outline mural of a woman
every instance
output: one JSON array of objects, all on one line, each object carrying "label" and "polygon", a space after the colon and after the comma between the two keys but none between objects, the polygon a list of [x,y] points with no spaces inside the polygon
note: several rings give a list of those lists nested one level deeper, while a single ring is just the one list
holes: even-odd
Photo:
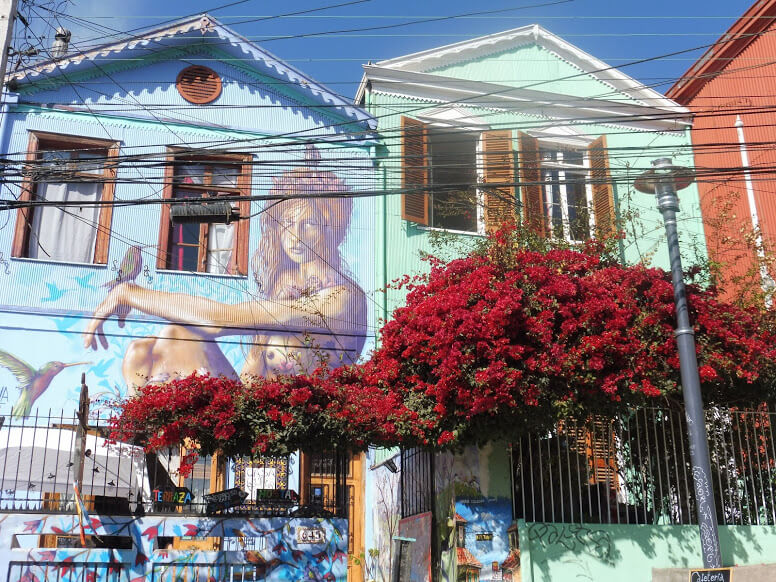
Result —
[{"label": "mural of a woman", "polygon": [[273,180],[270,196],[290,196],[287,200],[266,202],[260,217],[261,236],[251,262],[258,293],[242,303],[224,304],[205,297],[147,289],[131,283],[117,284],[97,308],[84,333],[84,345],[88,348],[109,347],[103,328],[106,319],[116,316],[121,327],[130,312],[135,310],[170,322],[156,336],[134,340],[124,356],[122,372],[131,394],[137,386],[199,372],[236,377],[238,373],[219,348],[216,339],[227,336],[251,336],[250,346],[239,374],[245,380],[255,377],[311,371],[323,361],[334,367],[357,360],[365,343],[367,323],[367,306],[364,290],[349,276],[340,248],[349,229],[353,200],[346,196],[320,197],[323,192],[346,192],[345,184],[333,173],[316,169],[320,154],[313,146],[307,146],[306,167],[294,169]]}]

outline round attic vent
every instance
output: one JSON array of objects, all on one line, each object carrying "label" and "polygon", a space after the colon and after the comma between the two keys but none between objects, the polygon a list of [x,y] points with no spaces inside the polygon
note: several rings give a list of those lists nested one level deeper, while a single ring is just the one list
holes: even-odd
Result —
[{"label": "round attic vent", "polygon": [[206,104],[215,100],[220,94],[222,86],[221,80],[217,73],[211,69],[204,66],[194,65],[183,69],[178,75],[176,82],[176,86],[181,96],[188,101],[195,104]]}]

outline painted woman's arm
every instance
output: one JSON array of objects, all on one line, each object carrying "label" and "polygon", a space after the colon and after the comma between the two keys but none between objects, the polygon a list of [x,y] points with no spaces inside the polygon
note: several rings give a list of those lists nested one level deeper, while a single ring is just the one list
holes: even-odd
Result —
[{"label": "painted woman's arm", "polygon": [[152,290],[129,283],[125,283],[115,287],[95,311],[93,317],[84,333],[84,346],[95,348],[98,339],[102,346],[107,348],[107,341],[102,328],[104,321],[113,316],[118,317],[121,328],[129,311],[134,309],[170,322],[189,326],[204,337],[250,334],[279,330],[312,331],[323,329],[338,330],[351,330],[359,324],[348,321],[348,306],[352,304],[354,292],[364,294],[359,288],[343,285],[326,289],[294,300],[256,300],[235,304],[225,304],[202,297]]}]

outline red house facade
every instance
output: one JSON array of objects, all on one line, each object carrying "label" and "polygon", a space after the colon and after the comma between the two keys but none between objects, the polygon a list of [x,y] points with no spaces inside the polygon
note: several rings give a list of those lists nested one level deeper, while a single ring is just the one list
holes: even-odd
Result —
[{"label": "red house facade", "polygon": [[710,258],[719,265],[726,298],[742,293],[753,295],[763,292],[768,296],[773,290],[774,265],[769,264],[776,244],[776,150],[774,146],[776,115],[773,99],[776,87],[776,0],[757,0],[688,70],[666,94],[669,98],[690,109],[694,116],[692,136],[706,240]]}]

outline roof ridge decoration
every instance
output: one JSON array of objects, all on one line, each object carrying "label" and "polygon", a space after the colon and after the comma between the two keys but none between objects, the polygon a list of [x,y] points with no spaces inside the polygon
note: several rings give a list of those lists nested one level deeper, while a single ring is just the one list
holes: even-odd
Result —
[{"label": "roof ridge decoration", "polygon": [[[192,43],[201,36],[203,44],[214,37],[224,42],[218,46],[223,51],[251,57],[254,67],[261,73],[287,80],[301,92],[320,102],[340,111],[340,115],[354,123],[361,124],[371,131],[376,128],[377,122],[362,109],[304,73],[221,23],[209,14],[202,14],[149,30],[129,38],[104,44],[82,52],[72,53],[56,59],[49,59],[6,75],[5,81],[28,82],[63,75],[65,71],[72,68],[77,71],[94,63],[112,60],[125,51],[139,51],[139,57],[159,52],[158,44],[166,41],[163,48],[175,48],[175,43],[167,44],[178,38]],[[200,33],[193,38],[190,33]]]},{"label": "roof ridge decoration", "polygon": [[[538,24],[533,24],[426,50],[374,63],[375,66],[410,72],[425,72],[442,67],[465,62],[528,44],[537,44],[597,80],[629,96],[638,103],[647,104],[653,107],[675,108],[676,104],[668,98],[626,74],[564,40]],[[362,80],[355,101],[359,102],[365,90],[366,80]]]}]

